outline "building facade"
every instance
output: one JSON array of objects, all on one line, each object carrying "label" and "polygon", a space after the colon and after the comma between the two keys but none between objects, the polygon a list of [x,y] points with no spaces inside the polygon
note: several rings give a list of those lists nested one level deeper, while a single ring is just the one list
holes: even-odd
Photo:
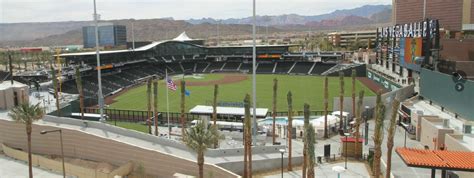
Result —
[{"label": "building facade", "polygon": [[375,44],[376,32],[375,30],[371,30],[367,31],[363,31],[343,32],[338,32],[328,33],[327,37],[330,42],[334,46],[345,48],[347,48],[356,43],[359,43],[360,47],[371,48],[373,48]]},{"label": "building facade", "polygon": [[[109,24],[107,25],[101,25],[98,27],[99,39],[99,46],[104,47],[112,47],[126,45],[127,38],[127,34],[126,27],[122,25],[113,25]],[[83,27],[83,40],[84,48],[93,48],[96,46],[95,35],[95,26],[85,26],[87,27]]]}]

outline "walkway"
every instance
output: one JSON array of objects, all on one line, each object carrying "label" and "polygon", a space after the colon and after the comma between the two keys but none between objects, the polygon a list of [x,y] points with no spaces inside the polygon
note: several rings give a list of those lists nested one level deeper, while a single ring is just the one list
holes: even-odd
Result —
[{"label": "walkway", "polygon": [[[8,157],[3,154],[0,154],[0,178],[27,178],[28,176],[28,164],[25,162],[13,159]],[[59,173],[51,172],[46,170],[35,167],[33,167],[33,176],[37,178],[61,178],[63,174]]]}]

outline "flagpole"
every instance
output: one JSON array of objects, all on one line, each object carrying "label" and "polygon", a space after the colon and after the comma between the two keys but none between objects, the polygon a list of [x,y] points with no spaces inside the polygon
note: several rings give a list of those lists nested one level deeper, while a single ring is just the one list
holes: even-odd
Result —
[{"label": "flagpole", "polygon": [[171,130],[169,116],[169,100],[168,89],[169,91],[168,86],[168,75],[166,67],[165,69],[165,78],[166,82],[165,80],[167,86],[166,87],[166,95],[167,111],[167,117],[168,129],[169,133],[168,134],[168,138],[171,139]]}]

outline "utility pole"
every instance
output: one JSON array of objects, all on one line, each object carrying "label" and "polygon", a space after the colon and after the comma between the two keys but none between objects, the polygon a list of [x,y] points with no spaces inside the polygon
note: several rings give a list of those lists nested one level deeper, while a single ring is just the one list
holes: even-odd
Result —
[{"label": "utility pole", "polygon": [[100,120],[101,122],[105,122],[105,119],[103,115],[104,113],[104,100],[102,91],[101,72],[100,54],[99,47],[99,36],[98,23],[99,17],[97,13],[96,6],[96,0],[93,0],[94,4],[94,12],[95,32],[95,37],[96,49],[97,67],[98,87],[98,101],[100,112]]},{"label": "utility pole", "polygon": [[253,0],[253,18],[252,33],[253,42],[252,69],[252,98],[253,112],[252,117],[253,121],[252,126],[253,124],[252,130],[252,134],[254,138],[252,139],[253,143],[254,146],[256,142],[257,123],[256,120],[256,73],[256,39],[255,35],[256,29],[256,0]]}]

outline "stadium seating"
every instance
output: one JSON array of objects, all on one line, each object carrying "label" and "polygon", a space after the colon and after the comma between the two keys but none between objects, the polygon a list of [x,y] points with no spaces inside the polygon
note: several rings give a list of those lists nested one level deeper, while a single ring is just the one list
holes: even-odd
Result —
[{"label": "stadium seating", "polygon": [[328,70],[337,64],[332,64],[320,63],[316,63],[316,64],[312,71],[311,72],[312,75],[320,75],[324,72]]},{"label": "stadium seating", "polygon": [[195,63],[193,62],[182,62],[181,64],[184,70],[187,71],[194,71],[194,69]]},{"label": "stadium seating", "polygon": [[276,64],[272,63],[260,63],[259,62],[258,67],[256,71],[257,73],[266,74],[273,73],[274,65]]},{"label": "stadium seating", "polygon": [[290,72],[290,73],[295,74],[307,74],[311,68],[313,66],[314,62],[297,62],[295,66]]},{"label": "stadium seating", "polygon": [[220,70],[225,63],[223,62],[214,62],[203,72],[209,73],[207,72],[211,72],[215,70]]},{"label": "stadium seating", "polygon": [[237,70],[241,63],[239,62],[227,62],[224,67],[223,69],[226,70]]},{"label": "stadium seating", "polygon": [[296,62],[277,62],[277,66],[275,72],[277,74],[284,74],[288,73],[288,72],[295,63]]},{"label": "stadium seating", "polygon": [[193,72],[197,73],[201,73],[204,72],[204,71],[209,64],[210,63],[196,63],[196,70]]},{"label": "stadium seating", "polygon": [[181,67],[180,63],[167,63],[166,66],[169,66],[167,67],[173,71],[170,73],[179,74],[183,73],[183,71]]},{"label": "stadium seating", "polygon": [[240,70],[241,71],[246,71],[251,72],[252,70],[252,63],[242,63]]}]

